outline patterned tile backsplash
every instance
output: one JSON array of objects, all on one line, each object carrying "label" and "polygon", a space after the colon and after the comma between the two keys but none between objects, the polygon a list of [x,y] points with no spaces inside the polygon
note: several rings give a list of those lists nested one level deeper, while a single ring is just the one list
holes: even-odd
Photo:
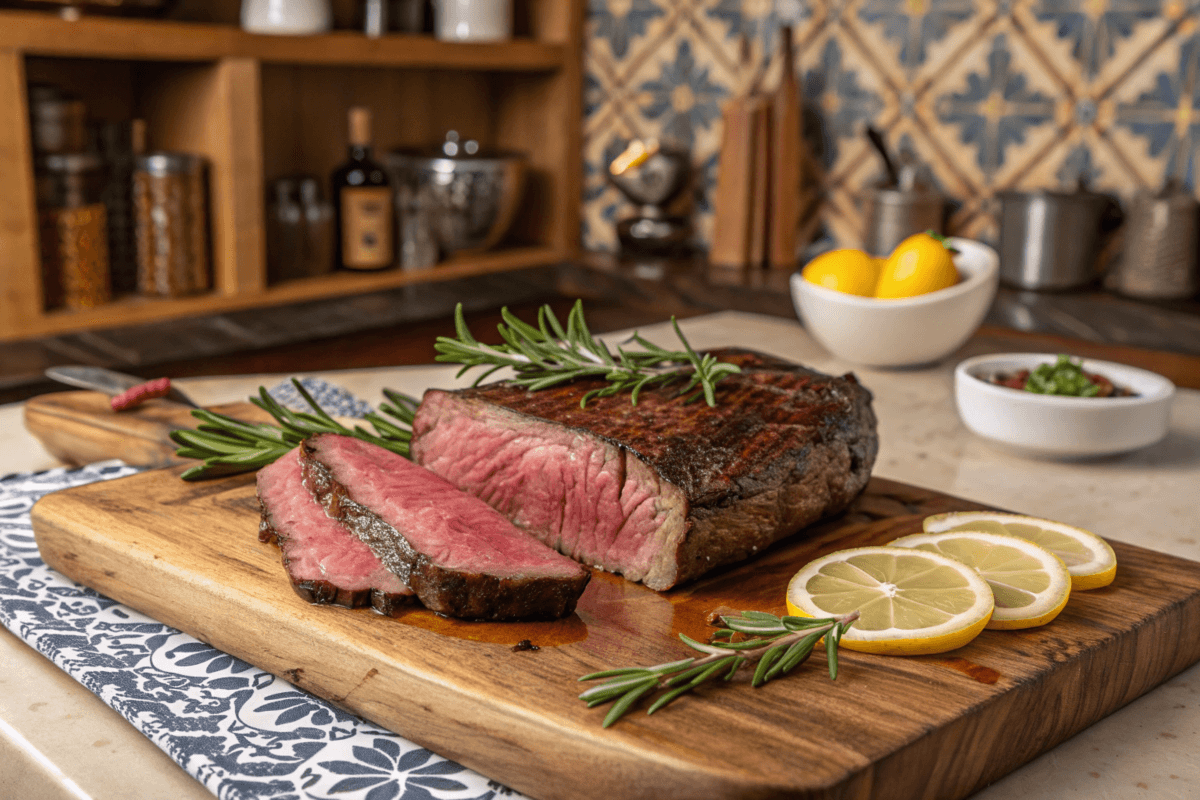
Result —
[{"label": "patterned tile backsplash", "polygon": [[[683,205],[695,222],[698,245],[709,242],[723,103],[763,73],[768,88],[778,80],[778,29],[790,23],[795,31],[797,70],[810,123],[809,146],[822,171],[819,235],[841,245],[859,246],[863,232],[861,193],[883,174],[863,131],[869,123],[881,129],[893,150],[907,151],[929,165],[936,183],[953,201],[952,232],[993,241],[997,238],[997,193],[1008,189],[1072,188],[1082,179],[1094,188],[1126,197],[1176,176],[1195,189],[1200,140],[1200,0],[589,0],[586,37],[584,246],[594,250],[615,248],[615,222],[632,209],[605,179],[606,166],[631,138],[655,138],[691,150],[695,172],[694,190]],[[751,64],[738,65],[741,37],[750,40]]]}]

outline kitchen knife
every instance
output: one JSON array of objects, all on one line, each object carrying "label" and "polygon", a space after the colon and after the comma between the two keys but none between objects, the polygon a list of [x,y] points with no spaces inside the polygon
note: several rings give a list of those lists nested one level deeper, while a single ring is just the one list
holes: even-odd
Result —
[{"label": "kitchen knife", "polygon": [[[146,379],[99,367],[85,366],[57,366],[46,369],[44,375],[53,380],[71,386],[98,391],[112,396],[116,396],[136,386],[146,383]],[[196,408],[200,407],[176,387],[172,386],[165,399]]]}]

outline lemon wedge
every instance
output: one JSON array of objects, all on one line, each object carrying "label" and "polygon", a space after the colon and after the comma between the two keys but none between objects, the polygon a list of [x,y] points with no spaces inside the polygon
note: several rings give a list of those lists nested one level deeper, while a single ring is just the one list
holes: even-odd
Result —
[{"label": "lemon wedge", "polygon": [[987,627],[993,629],[1011,630],[1040,626],[1052,621],[1065,607],[1071,591],[1071,579],[1066,567],[1054,554],[1037,544],[1012,535],[967,530],[942,533],[923,533],[906,536],[891,542],[889,546],[900,548],[914,548],[951,557],[977,570],[991,587],[995,601],[995,609]]},{"label": "lemon wedge", "polygon": [[966,529],[1009,534],[1034,542],[1055,554],[1066,565],[1071,577],[1073,591],[1082,591],[1104,587],[1112,583],[1115,577],[1117,565],[1115,553],[1105,540],[1090,531],[1064,524],[1028,516],[998,512],[955,512],[927,517],[923,525],[925,532],[934,533]]},{"label": "lemon wedge", "polygon": [[919,655],[945,652],[963,646],[979,634],[991,618],[994,602],[991,589],[975,570],[954,559],[937,553],[889,547],[864,547],[835,552],[812,561],[793,576],[787,590],[787,612],[793,616],[822,617],[860,611],[860,617],[841,639],[840,645],[850,650],[887,655]]}]

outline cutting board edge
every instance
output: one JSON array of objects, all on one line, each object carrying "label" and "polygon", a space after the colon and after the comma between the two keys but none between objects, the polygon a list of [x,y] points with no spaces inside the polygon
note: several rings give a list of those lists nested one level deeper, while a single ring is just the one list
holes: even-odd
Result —
[{"label": "cutting board edge", "polygon": [[[902,749],[875,762],[875,780],[886,785],[902,785],[900,778],[891,773],[904,771],[903,760],[924,749],[932,754],[920,762],[932,765],[928,783],[956,787],[945,797],[966,798],[1058,746],[1067,740],[1149,692],[1200,661],[1200,638],[1171,635],[1200,629],[1200,587],[1193,587],[1189,595],[1163,608],[1137,628],[1120,637],[1120,648],[1110,648],[1098,642],[1035,678],[986,699],[975,710],[986,707],[986,713],[962,715]],[[1143,679],[1122,689],[1114,684],[1102,685],[1093,696],[1097,699],[1082,712],[1076,711],[1069,724],[1057,725],[1044,732],[1023,730],[1023,740],[1032,746],[1005,761],[972,753],[970,758],[955,759],[964,747],[977,747],[982,740],[997,748],[1011,747],[1011,743],[999,741],[994,727],[1003,720],[1044,720],[1051,717],[1036,703],[1039,695],[1061,697],[1078,684],[1078,673],[1106,673],[1106,667],[1114,666],[1128,657],[1126,650],[1136,650],[1136,638],[1164,625],[1172,628],[1163,635],[1177,645],[1170,658],[1165,659],[1158,669],[1140,672]],[[971,774],[955,767],[973,762],[984,767]],[[908,795],[872,794],[868,797],[908,800]],[[1105,660],[1105,664],[1084,666],[1083,661]],[[1135,545],[1122,544],[1126,547],[1146,550]],[[990,728],[975,734],[970,730]]]}]

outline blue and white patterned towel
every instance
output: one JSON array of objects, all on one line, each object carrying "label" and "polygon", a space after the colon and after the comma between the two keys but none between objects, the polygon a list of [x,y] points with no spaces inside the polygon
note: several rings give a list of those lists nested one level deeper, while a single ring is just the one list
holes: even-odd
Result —
[{"label": "blue and white patterned towel", "polygon": [[113,461],[73,470],[60,469],[0,478],[0,623],[110,705],[218,797],[230,800],[269,798],[346,800],[487,800],[500,796],[523,797],[513,791],[372,724],[344,712],[274,676],[105,597],[49,569],[38,554],[28,512],[39,498],[53,491],[134,474],[140,470]]},{"label": "blue and white patterned towel", "polygon": [[[372,411],[370,404],[357,398],[345,389],[317,378],[308,377],[298,379],[301,385],[326,412],[333,416],[362,418]],[[271,397],[284,406],[295,411],[310,412],[311,408],[289,379],[268,390]]]}]

